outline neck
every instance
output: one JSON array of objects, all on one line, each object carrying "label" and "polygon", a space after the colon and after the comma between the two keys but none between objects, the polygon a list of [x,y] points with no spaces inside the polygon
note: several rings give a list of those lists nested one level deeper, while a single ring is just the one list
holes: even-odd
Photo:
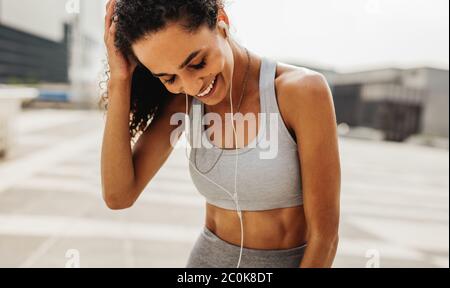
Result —
[{"label": "neck", "polygon": [[[234,64],[232,80],[232,101],[234,113],[236,113],[240,100],[242,93],[244,82],[245,75],[247,70],[248,61],[248,57],[245,48],[239,45],[235,41],[231,40],[230,43],[233,52]],[[226,108],[230,112],[231,103],[230,98],[230,91],[228,91],[227,96],[219,105]],[[245,102],[243,98],[242,103]],[[243,97],[245,99],[245,93]]]}]

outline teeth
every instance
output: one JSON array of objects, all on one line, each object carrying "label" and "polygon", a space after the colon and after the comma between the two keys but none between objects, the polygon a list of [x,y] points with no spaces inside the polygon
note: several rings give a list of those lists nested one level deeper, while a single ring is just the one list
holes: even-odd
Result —
[{"label": "teeth", "polygon": [[205,91],[197,95],[199,97],[203,97],[209,94],[212,89],[214,86],[216,79],[216,77],[211,83],[205,90]]}]

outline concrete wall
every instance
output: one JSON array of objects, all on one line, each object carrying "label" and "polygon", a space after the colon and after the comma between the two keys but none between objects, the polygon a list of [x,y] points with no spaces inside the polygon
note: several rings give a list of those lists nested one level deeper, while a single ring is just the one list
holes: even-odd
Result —
[{"label": "concrete wall", "polygon": [[428,135],[447,137],[449,137],[449,71],[430,69],[423,69],[426,73],[426,84],[427,94],[424,106],[424,110],[422,120],[422,133]]},{"label": "concrete wall", "polygon": [[0,0],[0,22],[17,29],[42,37],[55,41],[61,41],[64,36],[64,23],[68,22],[72,24],[73,30],[71,41],[69,60],[69,79],[72,85],[72,100],[78,102],[96,102],[98,97],[98,90],[97,92],[99,73],[103,68],[102,61],[105,57],[103,42],[104,17],[106,0],[42,0],[38,1],[34,0]]},{"label": "concrete wall", "polygon": [[68,81],[68,49],[67,36],[64,41],[58,42],[53,41],[28,33],[0,24],[0,83],[14,84],[15,83],[40,83],[44,82],[65,83]]}]

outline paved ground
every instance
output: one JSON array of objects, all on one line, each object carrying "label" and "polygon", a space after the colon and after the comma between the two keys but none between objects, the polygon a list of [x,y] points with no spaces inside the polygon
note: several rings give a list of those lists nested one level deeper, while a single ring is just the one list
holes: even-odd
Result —
[{"label": "paved ground", "polygon": [[[102,114],[91,112],[39,110],[24,112],[16,122],[19,138],[8,160],[0,162],[0,267],[64,267],[79,262],[82,267],[183,267],[203,222],[204,202],[191,183],[183,150],[177,149],[133,208],[122,212],[109,211],[102,202],[99,175],[99,155],[102,132]],[[449,151],[409,145],[340,139],[343,170],[341,240],[334,267],[449,267]]]}]

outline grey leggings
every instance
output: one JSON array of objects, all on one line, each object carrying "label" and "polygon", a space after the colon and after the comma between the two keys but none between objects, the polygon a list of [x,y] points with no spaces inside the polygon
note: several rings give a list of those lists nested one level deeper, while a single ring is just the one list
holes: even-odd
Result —
[{"label": "grey leggings", "polygon": [[[229,243],[221,239],[206,227],[204,226],[190,254],[186,268],[236,268],[239,258],[240,250],[240,246]],[[303,257],[306,247],[306,243],[304,245],[288,249],[272,250],[265,250],[244,248],[242,254],[240,268],[298,268]]]}]

